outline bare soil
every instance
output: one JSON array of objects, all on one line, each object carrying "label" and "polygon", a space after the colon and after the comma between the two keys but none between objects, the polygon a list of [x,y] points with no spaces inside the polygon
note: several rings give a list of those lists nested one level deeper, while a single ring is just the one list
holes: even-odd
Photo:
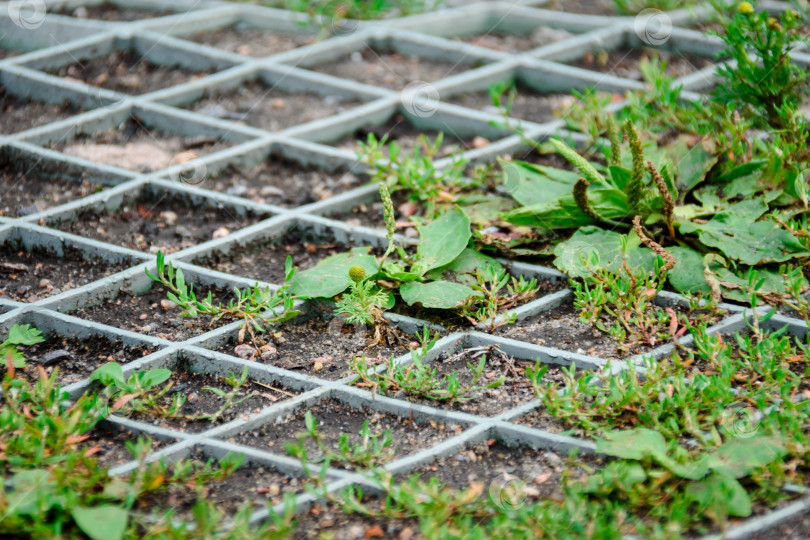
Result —
[{"label": "bare soil", "polygon": [[23,99],[8,92],[0,85],[0,110],[3,120],[0,132],[8,134],[15,133],[67,118],[84,110],[76,107],[68,101],[62,104],[53,104],[27,99]]},{"label": "bare soil", "polygon": [[250,81],[227,93],[211,95],[193,104],[193,110],[201,114],[227,120],[231,120],[273,132],[334,115],[362,104],[360,100],[345,100],[337,96],[324,96],[303,93],[291,94],[276,89],[258,81]]},{"label": "bare soil", "polygon": [[574,35],[564,30],[545,27],[539,27],[534,33],[527,35],[516,35],[497,33],[491,33],[455,38],[460,41],[474,45],[493,49],[505,52],[516,53],[526,52],[534,49],[543,46],[572,37]]},{"label": "bare soil", "polygon": [[211,70],[197,72],[175,66],[154,64],[132,50],[117,50],[105,57],[80,59],[75,63],[47,71],[56,76],[82,81],[88,84],[132,95],[138,95],[173,86],[211,74]]},{"label": "bare soil", "polygon": [[29,252],[17,246],[3,244],[0,249],[0,295],[20,302],[35,302],[43,298],[61,293],[86,284],[134,265],[134,261],[115,263],[107,262],[98,257],[87,257],[79,250],[68,246],[64,247],[64,255],[60,257],[48,250],[36,247]]},{"label": "bare soil", "polygon": [[549,9],[575,13],[580,13],[590,15],[617,15],[615,4],[613,0],[551,0],[549,3],[542,6],[545,9]]},{"label": "bare soil", "polygon": [[[341,504],[331,502],[315,504],[309,511],[297,516],[298,522],[293,537],[301,539],[332,538],[336,540],[354,540],[360,538],[398,538],[402,540],[424,538],[419,532],[418,520],[413,517],[398,518],[378,517],[344,511]],[[364,494],[361,502],[373,512],[383,514],[387,510],[383,500]]]},{"label": "bare soil", "polygon": [[640,67],[642,59],[650,60],[657,58],[667,63],[665,73],[671,77],[681,77],[710,66],[714,63],[713,59],[684,53],[648,48],[637,49],[624,48],[616,50],[608,51],[603,49],[586,53],[580,60],[571,63],[575,66],[634,80],[642,80]]},{"label": "bare soil", "polygon": [[94,6],[82,6],[74,9],[63,7],[58,13],[62,15],[66,15],[80,18],[102,20],[112,22],[127,22],[153,18],[173,14],[173,12],[167,10],[157,11],[130,9],[125,9],[118,6],[111,2],[105,2]]},{"label": "bare soil", "polygon": [[88,196],[107,187],[100,184],[95,184],[87,180],[72,180],[67,177],[46,177],[34,172],[12,170],[11,165],[6,159],[0,158],[0,215],[11,217],[20,217],[35,213]]},{"label": "bare soil", "polygon": [[207,205],[196,205],[178,193],[169,191],[155,192],[144,190],[136,200],[125,204],[116,210],[97,213],[92,210],[83,210],[73,222],[60,222],[50,225],[65,231],[132,249],[155,253],[159,250],[165,253],[172,253],[229,234],[270,216],[264,215],[239,215],[235,209],[216,205],[211,202]]},{"label": "bare soil", "polygon": [[255,202],[278,205],[284,207],[296,207],[326,199],[359,186],[366,182],[365,178],[346,171],[335,171],[329,172],[313,167],[306,167],[290,161],[286,161],[281,158],[273,158],[251,168],[230,166],[200,183],[199,187],[249,199]]},{"label": "bare soil", "polygon": [[241,24],[215,30],[200,32],[188,38],[195,42],[220,48],[229,52],[255,57],[262,57],[276,54],[314,43],[317,39],[313,36],[298,34],[289,34],[271,31],[252,29]]},{"label": "bare soil", "polygon": [[[396,458],[402,457],[433,446],[454,435],[460,430],[460,426],[442,424],[431,421],[427,423],[418,423],[412,419],[379,412],[367,407],[356,409],[335,399],[326,399],[305,410],[300,410],[287,417],[232,438],[233,442],[263,449],[276,453],[285,454],[285,444],[298,442],[297,434],[306,432],[305,421],[305,414],[308,410],[316,419],[322,443],[329,451],[337,451],[339,438],[344,434],[348,435],[350,444],[362,443],[359,433],[366,420],[369,424],[371,434],[384,434],[387,430],[391,430],[392,444],[390,448],[394,449]],[[315,461],[324,456],[324,452],[310,439],[305,442],[309,461]],[[333,466],[354,469],[359,467],[350,463],[332,461]]]},{"label": "bare soil", "polygon": [[371,85],[380,86],[392,89],[403,89],[410,83],[416,81],[433,82],[470,69],[471,65],[408,56],[394,51],[367,48],[353,53],[347,59],[314,66],[313,70]]},{"label": "bare soil", "polygon": [[[107,468],[112,468],[127,463],[136,459],[126,447],[126,442],[134,442],[138,440],[139,435],[114,424],[99,424],[89,432],[90,438],[84,441],[84,445],[94,458],[98,460],[100,465]],[[168,442],[157,439],[150,439],[152,452],[156,451],[168,446]]]}]

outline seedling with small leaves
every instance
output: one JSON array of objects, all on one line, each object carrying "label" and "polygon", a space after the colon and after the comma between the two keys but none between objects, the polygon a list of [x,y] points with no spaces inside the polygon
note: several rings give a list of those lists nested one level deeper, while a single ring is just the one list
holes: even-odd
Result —
[{"label": "seedling with small leaves", "polygon": [[40,331],[27,324],[22,325],[16,324],[9,329],[8,338],[0,344],[0,365],[5,366],[9,358],[12,363],[14,368],[20,369],[26,367],[26,360],[19,346],[30,346],[46,341]]}]

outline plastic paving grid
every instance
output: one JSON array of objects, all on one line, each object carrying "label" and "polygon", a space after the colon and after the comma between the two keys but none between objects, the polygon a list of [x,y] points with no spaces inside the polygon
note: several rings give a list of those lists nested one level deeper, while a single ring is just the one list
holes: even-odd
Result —
[{"label": "plastic paving grid", "polygon": [[[156,348],[154,353],[124,366],[125,372],[187,363],[191,370],[222,375],[248,368],[250,378],[268,384],[276,382],[301,393],[251,414],[198,433],[181,432],[113,415],[107,422],[172,443],[149,455],[149,459],[179,460],[197,449],[214,458],[231,451],[244,453],[246,462],[301,475],[301,464],[288,456],[230,443],[225,439],[272,422],[299,408],[330,399],[399,416],[460,426],[464,429],[437,445],[396,459],[385,467],[395,473],[405,472],[489,438],[542,449],[594,451],[593,442],[554,434],[512,421],[539,407],[537,399],[488,418],[379,396],[350,385],[348,379],[333,381],[238,358],[211,350],[236,335],[239,323],[226,324],[184,341],[171,341],[71,316],[72,311],[118,295],[121,289],[141,294],[152,286],[143,269],[154,269],[154,254],[75,235],[55,228],[87,211],[115,211],[145,191],[168,190],[199,208],[218,208],[236,217],[255,216],[255,222],[228,235],[167,254],[197,285],[250,287],[256,280],[217,272],[191,263],[201,256],[232,250],[256,240],[278,238],[289,230],[375,245],[383,244],[384,233],[323,217],[377,199],[376,186],[362,186],[304,206],[285,207],[261,203],[207,189],[206,180],[229,166],[251,167],[275,156],[327,171],[363,173],[354,153],[330,144],[364,126],[384,124],[397,114],[418,130],[443,131],[458,138],[487,137],[491,144],[464,152],[474,162],[488,162],[498,155],[526,150],[518,137],[492,126],[498,115],[449,103],[455,95],[486,91],[492,83],[514,78],[536,93],[565,93],[592,85],[603,91],[619,93],[642,86],[638,81],[565,65],[591,50],[651,46],[638,31],[638,19],[581,15],[544,10],[539,2],[482,2],[409,17],[376,22],[344,21],[330,28],[335,36],[267,57],[249,57],[187,40],[195,33],[233,27],[309,36],[319,28],[299,25],[302,15],[252,5],[181,1],[171,3],[173,14],[128,22],[95,21],[53,14],[101,3],[88,1],[45,2],[46,12],[0,19],[0,48],[10,54],[0,56],[0,81],[8,94],[55,104],[68,101],[83,109],[68,118],[12,133],[0,128],[0,155],[8,168],[52,178],[55,171],[71,180],[86,179],[105,188],[98,193],[24,215],[0,216],[0,243],[49,248],[59,253],[69,246],[91,257],[133,261],[130,269],[27,304],[0,297],[0,326],[4,331],[16,323],[31,323],[45,332],[78,337],[95,335]],[[134,115],[151,129],[182,137],[205,136],[228,142],[228,147],[145,174],[74,157],[58,151],[59,143],[119,126]],[[287,94],[310,93],[358,101],[348,110],[274,132],[182,109],[204,97],[227,92],[252,79]],[[208,75],[148,93],[127,95],[47,73],[81,59],[102,58],[116,51],[129,51],[158,65],[176,65]],[[316,70],[368,49],[414,55],[458,67],[453,74],[430,82],[394,89],[342,79]],[[444,336],[427,358],[467,347],[496,345],[513,357],[593,370],[607,363],[603,359],[471,331]],[[516,55],[452,39],[495,31],[524,34],[542,26],[565,30],[572,36]],[[687,28],[709,13],[708,6],[666,14],[674,26],[661,48],[710,57],[720,50],[720,40]],[[810,498],[805,497],[781,509],[738,525],[726,533],[726,538],[743,538],[808,509]],[[571,301],[572,291],[563,289],[514,310],[521,319]],[[713,65],[680,77],[686,100],[713,86]],[[565,132],[563,119],[536,122],[521,120],[527,135],[539,139],[561,132],[578,141],[581,135]],[[373,485],[356,473],[333,467],[328,472],[332,492],[355,483],[373,491]],[[553,280],[565,279],[557,270],[514,262],[508,263],[513,273]],[[729,316],[710,331],[731,332],[744,328],[746,312],[728,304]],[[166,3],[150,0],[114,1],[120,8],[166,10]],[[805,335],[804,322],[776,315],[767,323],[775,329],[789,323],[792,334]],[[412,334],[427,322],[390,314],[390,321]],[[84,380],[65,387],[74,398],[88,387]],[[665,304],[685,302],[678,295],[662,293],[657,300]],[[650,353],[657,357],[668,355],[674,346],[666,343]],[[314,501],[304,492],[297,497],[300,510]],[[111,474],[123,474],[136,465],[130,462],[112,469]],[[257,511],[252,520],[266,520],[267,511]],[[612,362],[613,369],[626,369],[627,363]]]}]

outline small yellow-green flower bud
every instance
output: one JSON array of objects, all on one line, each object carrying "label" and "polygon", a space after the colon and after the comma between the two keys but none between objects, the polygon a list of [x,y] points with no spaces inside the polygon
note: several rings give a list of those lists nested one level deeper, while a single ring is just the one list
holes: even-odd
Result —
[{"label": "small yellow-green flower bud", "polygon": [[360,282],[365,278],[366,274],[365,268],[359,265],[354,265],[349,270],[349,278],[355,282]]},{"label": "small yellow-green flower bud", "polygon": [[753,5],[749,2],[741,2],[738,7],[738,11],[743,14],[748,15],[753,14],[755,10],[754,9]]}]

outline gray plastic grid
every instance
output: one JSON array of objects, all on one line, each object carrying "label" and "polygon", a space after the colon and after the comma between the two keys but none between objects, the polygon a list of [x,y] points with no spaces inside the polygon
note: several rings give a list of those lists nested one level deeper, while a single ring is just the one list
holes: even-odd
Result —
[{"label": "gray plastic grid", "polygon": [[[491,138],[491,145],[464,152],[473,161],[490,161],[497,155],[526,149],[519,138],[492,127],[493,115],[443,101],[457,94],[486,90],[495,81],[517,80],[537,92],[566,92],[591,86],[617,93],[642,87],[638,82],[562,64],[592,49],[649,46],[635,31],[636,18],[580,15],[542,9],[541,2],[480,2],[413,16],[375,22],[348,21],[326,28],[339,36],[270,56],[254,58],[185,40],[193,34],[232,26],[275,32],[315,35],[315,27],[302,27],[303,15],[252,5],[184,0],[167,5],[157,0],[114,0],[122,8],[172,11],[176,14],[129,22],[92,21],[52,13],[100,4],[102,0],[45,1],[47,12],[35,20],[0,20],[0,47],[20,52],[0,61],[0,82],[8,93],[50,103],[71,102],[85,110],[71,118],[0,136],[0,151],[18,169],[39,174],[55,170],[111,186],[100,193],[29,215],[0,217],[0,239],[53,248],[68,244],[92,255],[133,260],[133,268],[28,305],[0,297],[0,327],[6,329],[17,321],[29,321],[45,331],[74,336],[102,335],[129,343],[148,343],[159,350],[125,366],[126,372],[186,362],[193,370],[223,374],[247,367],[252,380],[276,381],[304,392],[245,419],[237,419],[199,434],[182,433],[114,415],[108,422],[159,438],[178,441],[148,457],[176,460],[197,449],[215,458],[229,451],[241,451],[248,460],[298,475],[302,466],[288,457],[230,444],[221,437],[253,429],[299,407],[328,397],[398,415],[410,415],[463,425],[463,431],[436,446],[388,464],[392,472],[404,472],[488,437],[544,448],[594,450],[592,442],[560,436],[511,422],[540,405],[534,401],[489,418],[444,410],[371,394],[350,385],[350,380],[328,381],[209,350],[238,333],[238,323],[227,324],[178,343],[74,317],[70,312],[126,291],[143,292],[152,286],[142,271],[153,267],[152,255],[76,236],[46,226],[76,217],[81,210],[115,209],[144,189],[168,188],[199,202],[229,207],[238,212],[266,213],[269,218],[226,236],[167,256],[201,284],[247,286],[257,281],[212,271],[190,263],[196,257],[216,251],[227,252],[254,240],[272,238],[293,227],[379,245],[384,237],[378,232],[319,217],[374,198],[375,186],[364,186],[303,207],[281,208],[219,193],[195,181],[231,165],[249,166],[264,161],[271,153],[328,170],[347,168],[360,174],[364,170],[353,154],[328,144],[364,125],[380,125],[399,113],[417,128]],[[120,125],[134,114],[152,128],[183,135],[205,134],[235,143],[230,147],[183,164],[143,174],[66,155],[43,146]],[[180,109],[206,95],[226,92],[254,78],[287,93],[305,92],[360,100],[364,104],[343,113],[273,132]],[[466,71],[431,82],[438,95],[428,101],[429,114],[415,106],[408,94],[327,75],[307,68],[348,56],[367,47],[389,49],[430,59],[471,64]],[[177,65],[189,70],[212,70],[212,75],[133,97],[42,72],[73,62],[78,58],[100,58],[115,50],[130,50],[158,65]],[[517,358],[597,369],[607,361],[476,332],[443,337],[429,357],[460,348],[495,344]],[[490,31],[525,34],[540,26],[566,30],[576,35],[517,55],[453,40]],[[719,40],[685,28],[710,14],[711,6],[666,13],[674,27],[663,48],[709,56],[721,50]],[[806,499],[729,530],[726,537],[742,538],[806,510]],[[563,289],[514,310],[521,319],[570,301],[571,292]],[[713,65],[677,79],[686,90],[703,91],[715,84]],[[557,132],[580,141],[580,134],[564,132],[561,119],[538,124],[523,121],[527,134],[541,139]],[[372,487],[364,477],[333,467],[329,472],[331,492],[352,484]],[[728,305],[730,317],[712,328],[711,332],[732,332],[746,327],[741,307]],[[802,337],[808,331],[805,322],[778,315],[767,321],[771,329],[787,325],[791,333]],[[511,262],[513,273],[562,279],[556,270]],[[412,332],[426,322],[390,314],[390,321]],[[684,303],[680,296],[663,292],[656,300],[663,304]],[[65,388],[75,397],[88,388],[85,380]],[[669,353],[673,345],[664,345],[650,353],[658,358]],[[304,493],[297,498],[300,510],[314,501]],[[124,474],[134,464],[114,468],[111,474]],[[778,11],[787,6],[773,1],[766,7]],[[621,370],[638,360],[630,359],[613,367]],[[254,522],[267,518],[266,511],[254,513]],[[810,56],[797,54],[799,63],[810,63]],[[685,99],[700,99],[699,95],[684,91]]]}]

